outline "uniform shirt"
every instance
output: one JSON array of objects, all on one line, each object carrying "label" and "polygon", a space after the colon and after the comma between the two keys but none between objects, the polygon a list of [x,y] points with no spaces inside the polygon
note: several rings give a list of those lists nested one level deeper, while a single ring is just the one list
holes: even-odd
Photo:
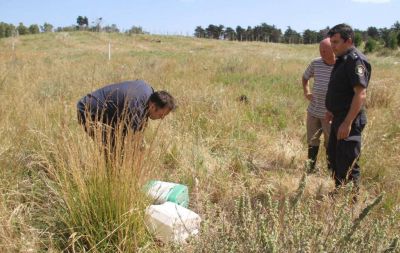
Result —
[{"label": "uniform shirt", "polygon": [[[354,86],[359,85],[367,89],[371,74],[371,66],[366,57],[355,48],[353,47],[345,54],[337,59],[332,72],[326,97],[326,108],[335,115],[346,115],[350,108],[354,94]],[[364,109],[362,109],[362,113],[364,114]]]},{"label": "uniform shirt", "polygon": [[331,73],[333,65],[329,65],[325,63],[321,57],[320,57],[313,60],[309,65],[305,71],[303,75],[304,79],[308,80],[314,76],[314,82],[312,90],[313,98],[308,107],[307,111],[313,116],[319,118],[324,118],[326,113],[325,100]]},{"label": "uniform shirt", "polygon": [[146,121],[147,121],[148,103],[149,98],[154,91],[152,87],[142,80],[138,80],[134,81],[126,81],[121,83],[117,83],[106,86],[95,91],[82,98],[78,103],[78,110],[88,110],[93,120],[97,120],[114,127],[119,123],[123,122],[127,128],[127,126],[131,127],[134,131],[141,130]]}]

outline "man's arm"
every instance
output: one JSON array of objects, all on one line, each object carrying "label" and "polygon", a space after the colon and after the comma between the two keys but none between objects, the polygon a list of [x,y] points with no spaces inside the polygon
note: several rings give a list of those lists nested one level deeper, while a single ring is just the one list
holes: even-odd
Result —
[{"label": "man's arm", "polygon": [[337,137],[338,140],[344,139],[348,137],[351,130],[351,126],[353,121],[361,110],[362,106],[365,102],[366,98],[366,88],[361,85],[357,85],[353,88],[355,93],[352,100],[351,106],[348,113],[347,114],[345,119],[340,126],[338,130]]},{"label": "man's arm", "polygon": [[302,78],[303,90],[305,98],[310,101],[312,100],[312,93],[310,92],[309,81],[309,80],[304,78],[303,76]]}]

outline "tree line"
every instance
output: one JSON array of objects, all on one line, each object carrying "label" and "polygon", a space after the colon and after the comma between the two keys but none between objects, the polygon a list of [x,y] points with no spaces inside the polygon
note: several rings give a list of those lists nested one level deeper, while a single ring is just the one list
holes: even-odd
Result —
[{"label": "tree line", "polygon": [[[222,25],[215,25],[211,24],[207,27],[197,26],[194,31],[194,37],[203,38],[236,41],[257,41],[278,43],[299,44],[312,44],[317,43],[324,38],[329,30],[329,26],[318,31],[307,29],[300,33],[296,31],[289,26],[284,32],[273,25],[264,23],[253,27],[249,26],[245,28],[238,26],[234,29],[230,27],[225,27]],[[399,21],[396,21],[391,28],[377,28],[372,26],[367,28],[365,31],[357,29],[355,29],[355,37],[354,42],[357,47],[364,42],[366,51],[373,51],[378,44],[384,45],[384,47],[395,49],[400,46],[400,25]]]},{"label": "tree line", "polygon": [[[318,31],[307,29],[300,33],[293,29],[289,26],[284,32],[274,25],[270,25],[266,23],[262,23],[253,27],[249,26],[245,28],[238,25],[235,29],[221,25],[215,25],[211,24],[207,27],[197,26],[194,31],[194,36],[200,38],[236,41],[257,41],[277,43],[300,44],[312,44],[317,43],[323,39],[329,30],[329,26]],[[54,28],[54,26],[46,22],[42,25],[33,24],[26,27],[21,21],[18,26],[0,21],[0,38],[15,36],[19,35],[34,34],[46,32],[56,32],[84,30],[95,32],[110,32],[121,33],[120,29],[115,24],[102,26],[103,19],[99,17],[89,24],[89,19],[85,16],[78,16],[76,20],[76,25]],[[355,45],[358,46],[365,42],[365,52],[370,52],[375,51],[378,46],[381,46],[392,49],[397,49],[400,45],[400,22],[396,21],[390,28],[384,28],[368,27],[366,31],[355,29]],[[128,30],[124,32],[128,34],[142,34],[147,33],[139,26],[133,26]]]},{"label": "tree line", "polygon": [[[55,28],[52,24],[46,22],[42,25],[34,24],[27,26],[25,26],[21,21],[18,26],[10,23],[0,22],[0,38],[4,38],[9,37],[22,35],[43,33],[50,32],[61,32],[84,31],[117,33],[121,32],[116,24],[102,26],[103,19],[101,17],[96,19],[89,24],[89,19],[85,16],[78,16],[76,20],[76,24],[68,26]],[[124,33],[131,34],[141,34],[148,33],[143,30],[141,26],[133,26]]]}]

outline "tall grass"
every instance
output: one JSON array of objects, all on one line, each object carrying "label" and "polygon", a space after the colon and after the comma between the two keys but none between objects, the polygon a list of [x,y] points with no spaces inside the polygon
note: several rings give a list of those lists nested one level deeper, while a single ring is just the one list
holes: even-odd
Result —
[{"label": "tall grass", "polygon": [[[15,52],[10,52],[11,40],[0,40],[0,162],[0,250],[6,252],[58,252],[62,251],[77,252],[281,252],[360,252],[398,251],[400,186],[398,173],[399,147],[399,74],[394,63],[399,61],[398,56],[384,57],[370,55],[373,67],[373,75],[368,94],[368,111],[369,123],[365,131],[362,157],[362,180],[361,195],[357,204],[350,203],[350,193],[345,192],[335,201],[326,196],[333,186],[322,155],[318,159],[319,173],[302,179],[306,157],[305,122],[306,101],[302,97],[300,77],[309,61],[319,54],[315,46],[231,42],[160,36],[131,36],[77,32],[62,36],[55,34],[20,37]],[[126,153],[111,166],[107,164],[97,139],[91,139],[77,123],[75,105],[78,99],[89,92],[106,84],[130,79],[145,79],[157,90],[166,89],[177,98],[179,109],[160,122],[151,122],[144,135],[148,145],[146,149],[139,149],[140,142],[133,137],[125,149]],[[159,244],[147,231],[143,221],[144,209],[150,202],[140,189],[149,178],[188,184],[190,193],[190,208],[200,214],[204,222],[199,237],[182,246]],[[113,45],[112,60],[108,61],[108,41]],[[247,102],[239,101],[242,94],[248,98]]]},{"label": "tall grass", "polygon": [[399,217],[398,212],[394,212],[382,219],[376,220],[367,216],[382,199],[382,195],[378,196],[375,200],[365,207],[358,216],[353,213],[354,207],[351,203],[351,190],[347,188],[342,197],[333,202],[327,200],[318,201],[303,194],[307,179],[303,177],[295,194],[279,198],[273,196],[277,194],[271,189],[267,189],[264,195],[255,197],[249,192],[245,192],[234,201],[230,207],[224,208],[209,203],[203,212],[206,217],[200,238],[191,242],[186,247],[173,247],[170,252],[302,252],[381,252],[388,249],[392,252],[398,251],[397,244],[397,236],[387,232],[398,228],[396,221]]}]

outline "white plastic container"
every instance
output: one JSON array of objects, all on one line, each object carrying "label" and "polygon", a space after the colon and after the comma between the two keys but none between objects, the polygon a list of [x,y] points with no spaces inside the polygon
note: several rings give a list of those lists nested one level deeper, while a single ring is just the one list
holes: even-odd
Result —
[{"label": "white plastic container", "polygon": [[146,217],[145,222],[150,231],[154,234],[156,238],[164,242],[171,242],[180,243],[184,242],[189,236],[193,236],[198,234],[200,226],[201,220],[200,216],[194,212],[181,206],[171,202],[166,202],[159,205],[153,205],[149,206],[146,210]]},{"label": "white plastic container", "polygon": [[187,208],[189,205],[189,200],[188,187],[184,185],[180,184],[173,183],[154,180],[150,180],[146,185],[145,188],[149,196],[153,198],[155,204],[161,204],[167,201],[172,202]]}]

